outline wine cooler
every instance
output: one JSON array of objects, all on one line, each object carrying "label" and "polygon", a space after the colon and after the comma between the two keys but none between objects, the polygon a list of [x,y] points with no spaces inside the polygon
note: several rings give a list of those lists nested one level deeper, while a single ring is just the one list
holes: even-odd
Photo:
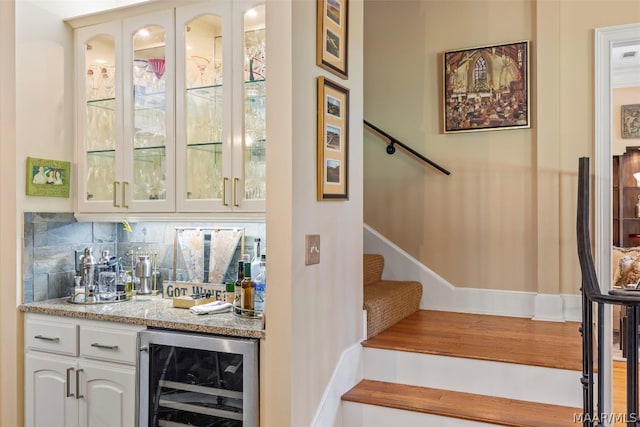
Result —
[{"label": "wine cooler", "polygon": [[140,343],[138,356],[139,378],[139,427],[162,427],[195,426],[208,427],[258,427],[259,378],[258,365],[258,340],[162,330],[147,330],[139,333]]}]

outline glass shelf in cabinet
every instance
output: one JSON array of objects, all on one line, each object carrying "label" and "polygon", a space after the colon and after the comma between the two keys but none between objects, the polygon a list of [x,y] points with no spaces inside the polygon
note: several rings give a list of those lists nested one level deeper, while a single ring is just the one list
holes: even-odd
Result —
[{"label": "glass shelf in cabinet", "polygon": [[214,150],[215,151],[219,150],[219,149],[222,144],[222,142],[218,141],[212,141],[208,142],[188,143],[187,146],[190,149],[199,149],[205,151],[210,151]]},{"label": "glass shelf in cabinet", "polygon": [[113,157],[115,154],[115,149],[109,149],[107,150],[88,150],[86,151],[87,155],[99,156],[108,157]]},{"label": "glass shelf in cabinet", "polygon": [[222,96],[223,85],[212,85],[210,86],[203,86],[187,88],[187,94],[191,95],[191,96],[208,100],[213,101],[219,101]]},{"label": "glass shelf in cabinet", "polygon": [[115,100],[116,102],[115,98],[103,98],[105,99],[101,99],[89,100],[87,102],[87,106],[90,107],[104,109],[112,111],[115,111],[116,107]]}]

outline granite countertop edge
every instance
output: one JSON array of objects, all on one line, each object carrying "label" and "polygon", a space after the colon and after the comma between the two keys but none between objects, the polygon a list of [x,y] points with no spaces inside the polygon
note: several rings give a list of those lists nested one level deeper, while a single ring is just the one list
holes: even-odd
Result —
[{"label": "granite countertop edge", "polygon": [[[92,320],[105,321],[159,328],[239,337],[265,339],[265,333],[261,320],[239,318],[231,313],[204,315],[195,315],[190,313],[185,309],[174,308],[170,306],[170,302],[164,302],[165,306],[161,310],[157,310],[151,315],[145,312],[145,317],[120,312],[108,313],[110,306],[117,306],[121,308],[133,303],[130,301],[89,307],[66,302],[66,298],[23,304],[18,307],[21,312],[43,314]],[[89,308],[93,311],[85,311]],[[160,302],[156,301],[155,306]]]}]

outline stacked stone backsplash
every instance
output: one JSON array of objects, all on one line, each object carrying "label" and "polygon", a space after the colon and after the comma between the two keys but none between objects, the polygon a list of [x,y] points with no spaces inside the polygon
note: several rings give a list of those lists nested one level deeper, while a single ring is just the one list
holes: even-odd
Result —
[{"label": "stacked stone backsplash", "polygon": [[[261,238],[263,248],[265,240],[265,223],[240,223],[217,225],[213,223],[150,222],[130,223],[131,232],[126,231],[122,223],[94,222],[77,222],[72,213],[24,213],[23,278],[24,288],[23,303],[66,297],[72,293],[73,279],[76,273],[76,251],[80,253],[87,247],[91,247],[97,260],[103,250],[109,250],[110,254],[117,256],[126,269],[131,269],[130,251],[157,251],[157,269],[160,274],[160,280],[174,280],[174,242],[177,228],[232,228],[245,229],[244,252],[253,256],[253,240],[257,237]],[[223,261],[228,267],[224,273],[220,275],[223,281],[235,280],[237,261],[241,255],[241,247],[240,242],[236,249],[228,252],[231,259]],[[189,280],[185,265],[190,262],[184,260],[185,253],[178,251],[175,276],[176,280]]]}]

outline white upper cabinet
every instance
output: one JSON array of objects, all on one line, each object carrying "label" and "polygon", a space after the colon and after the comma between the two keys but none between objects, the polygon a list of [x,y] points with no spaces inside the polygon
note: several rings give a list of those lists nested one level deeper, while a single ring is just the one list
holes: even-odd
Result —
[{"label": "white upper cabinet", "polygon": [[76,28],[77,153],[78,174],[77,213],[161,213],[264,212],[266,192],[266,134],[265,89],[266,81],[265,6],[253,2],[224,0],[139,14],[132,7],[121,20]]}]

